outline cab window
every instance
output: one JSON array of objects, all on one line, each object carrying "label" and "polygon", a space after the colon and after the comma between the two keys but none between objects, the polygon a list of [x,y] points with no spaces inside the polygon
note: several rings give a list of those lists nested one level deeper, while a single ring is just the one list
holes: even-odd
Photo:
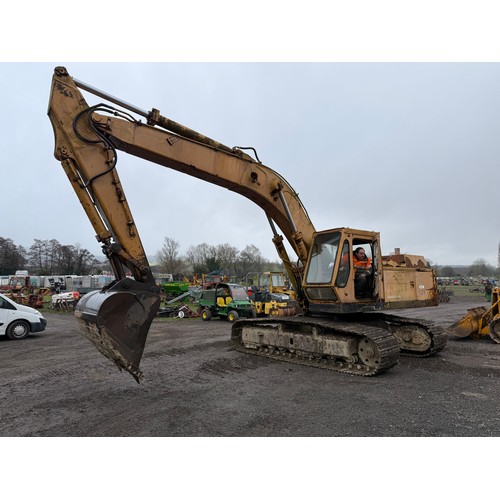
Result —
[{"label": "cab window", "polygon": [[350,272],[350,250],[349,243],[347,240],[343,243],[339,269],[336,281],[336,286],[342,288],[346,286]]},{"label": "cab window", "polygon": [[0,297],[0,309],[3,309],[16,310],[15,306],[14,306],[9,302],[2,297]]},{"label": "cab window", "polygon": [[309,264],[306,277],[306,282],[310,284],[325,283],[331,282],[340,239],[340,233],[336,232],[332,233],[320,234],[316,236],[312,249],[312,253]]}]

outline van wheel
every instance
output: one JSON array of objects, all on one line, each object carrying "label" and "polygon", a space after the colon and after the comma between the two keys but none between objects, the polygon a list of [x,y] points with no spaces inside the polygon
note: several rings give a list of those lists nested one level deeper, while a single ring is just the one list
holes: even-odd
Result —
[{"label": "van wheel", "polygon": [[208,309],[203,309],[203,311],[201,313],[201,317],[203,321],[207,321],[211,319],[212,318],[212,314],[210,310]]},{"label": "van wheel", "polygon": [[228,318],[229,322],[233,323],[239,319],[239,315],[238,314],[236,311],[233,310],[228,313]]},{"label": "van wheel", "polygon": [[20,340],[26,338],[30,332],[30,328],[28,324],[24,321],[20,320],[17,320],[10,324],[6,331],[6,335],[9,339],[14,340]]}]

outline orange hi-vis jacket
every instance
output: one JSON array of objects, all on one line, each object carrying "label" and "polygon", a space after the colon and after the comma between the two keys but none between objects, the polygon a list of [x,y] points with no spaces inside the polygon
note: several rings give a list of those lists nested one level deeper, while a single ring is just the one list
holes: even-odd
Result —
[{"label": "orange hi-vis jacket", "polygon": [[353,264],[355,268],[362,269],[366,269],[371,266],[371,260],[369,257],[365,257],[367,258],[362,260],[357,259],[356,255],[353,255]]}]

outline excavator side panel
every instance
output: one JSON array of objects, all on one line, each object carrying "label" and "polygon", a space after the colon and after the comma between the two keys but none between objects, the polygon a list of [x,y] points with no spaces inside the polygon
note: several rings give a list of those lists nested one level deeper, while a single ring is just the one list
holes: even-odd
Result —
[{"label": "excavator side panel", "polygon": [[439,304],[435,275],[430,269],[426,269],[402,267],[383,267],[383,281],[385,292],[385,309],[391,309],[412,307],[435,306]]}]

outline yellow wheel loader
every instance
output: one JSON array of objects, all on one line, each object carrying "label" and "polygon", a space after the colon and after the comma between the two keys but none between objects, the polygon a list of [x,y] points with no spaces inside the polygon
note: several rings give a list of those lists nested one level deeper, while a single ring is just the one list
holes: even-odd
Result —
[{"label": "yellow wheel loader", "polygon": [[479,307],[468,309],[468,313],[462,318],[449,327],[448,330],[453,336],[461,338],[471,337],[472,338],[480,338],[489,335],[493,342],[500,343],[500,314],[499,310],[500,300],[500,288],[494,288],[491,293],[491,305],[489,309],[483,307]]}]

